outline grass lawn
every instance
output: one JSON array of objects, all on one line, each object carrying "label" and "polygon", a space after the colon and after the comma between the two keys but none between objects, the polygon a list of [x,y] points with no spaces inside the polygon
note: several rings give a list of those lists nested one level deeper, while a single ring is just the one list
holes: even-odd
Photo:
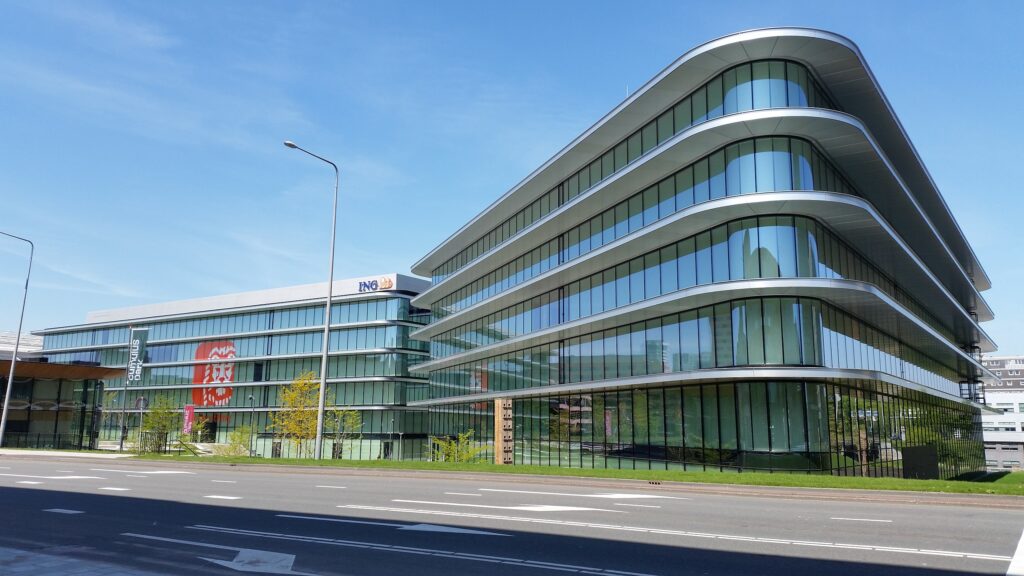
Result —
[{"label": "grass lawn", "polygon": [[365,469],[390,469],[512,474],[525,474],[574,477],[645,480],[747,485],[853,489],[866,489],[1024,496],[1024,472],[990,474],[974,480],[909,480],[889,478],[845,477],[822,475],[775,473],[741,473],[600,469],[562,468],[542,466],[502,466],[486,463],[465,463],[461,464],[417,461],[378,461],[290,459],[271,459],[240,457],[208,456],[201,457],[185,456],[144,455],[138,459],[185,462],[278,465]]}]

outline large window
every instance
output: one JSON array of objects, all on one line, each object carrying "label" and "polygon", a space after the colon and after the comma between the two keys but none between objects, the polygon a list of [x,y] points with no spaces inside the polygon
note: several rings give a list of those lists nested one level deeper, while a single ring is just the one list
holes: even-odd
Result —
[{"label": "large window", "polygon": [[[824,156],[805,140],[786,137],[767,137],[738,142],[718,150],[586,221],[561,236],[549,241],[432,304],[432,313],[439,318],[460,310],[513,287],[554,267],[574,259],[652,223],[693,205],[726,196],[763,192],[795,190],[816,190],[855,194],[853,189]],[[701,268],[703,274],[710,278],[710,268]]]},{"label": "large window", "polygon": [[724,115],[756,109],[784,107],[818,107],[836,109],[805,67],[797,63],[781,61],[762,61],[738,65],[717,76],[649,122],[540,197],[432,271],[433,282],[437,284],[478,257],[637,159],[674,135],[692,126]]},{"label": "large window", "polygon": [[914,382],[958,397],[961,372],[938,361],[886,333],[826,303],[816,299],[787,297],[783,298],[752,298],[723,303],[576,337],[431,372],[430,379],[434,398],[469,394],[480,391],[479,382],[487,382],[489,391],[538,387],[549,385],[585,382],[584,375],[593,380],[619,379],[628,377],[737,366],[817,366],[878,371]]},{"label": "large window", "polygon": [[[607,311],[632,303],[706,283],[759,278],[794,277],[814,277],[862,280],[878,287],[951,339],[949,331],[921,305],[858,253],[813,219],[796,216],[764,216],[733,221],[653,251],[489,315],[441,334],[432,339],[431,352],[434,357],[443,357]],[[792,352],[771,348],[771,354]]]},{"label": "large window", "polygon": [[[878,382],[865,383],[864,388],[817,382],[789,381],[741,381],[722,384],[660,387],[525,398],[513,400],[513,432],[515,464],[597,468],[775,471],[902,477],[902,451],[908,447],[931,445],[938,451],[940,476],[945,478],[984,469],[984,452],[974,407]],[[430,433],[436,436],[453,436],[471,429],[484,447],[493,438],[491,403],[443,405],[431,409]]]}]

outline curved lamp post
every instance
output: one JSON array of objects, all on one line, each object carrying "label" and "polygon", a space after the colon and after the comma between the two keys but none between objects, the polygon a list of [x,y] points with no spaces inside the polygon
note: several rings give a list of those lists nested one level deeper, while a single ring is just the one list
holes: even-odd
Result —
[{"label": "curved lamp post", "polygon": [[3,446],[4,437],[8,415],[8,409],[13,387],[15,370],[25,308],[34,253],[34,245],[30,240],[0,231],[0,235],[23,241],[29,244],[30,248],[30,255],[18,325],[11,361],[0,421],[0,447]]},{"label": "curved lamp post", "polygon": [[334,200],[332,214],[332,228],[329,263],[329,271],[324,319],[324,328],[318,404],[315,447],[315,459],[322,458],[323,431],[326,390],[331,304],[333,288],[333,274],[334,266],[339,179],[339,170],[336,164],[325,158],[302,148],[290,140],[283,143],[286,147],[299,150],[330,165],[334,169],[335,175]]}]

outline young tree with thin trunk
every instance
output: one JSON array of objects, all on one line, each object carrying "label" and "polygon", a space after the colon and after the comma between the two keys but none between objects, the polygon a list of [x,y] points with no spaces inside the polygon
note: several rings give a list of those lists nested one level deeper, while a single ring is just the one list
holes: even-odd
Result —
[{"label": "young tree with thin trunk", "polygon": [[305,456],[309,445],[309,440],[315,439],[316,435],[317,413],[319,389],[319,380],[314,372],[308,371],[295,378],[291,383],[281,388],[279,393],[281,409],[271,414],[271,427],[289,441],[295,444],[297,456],[301,458]]}]

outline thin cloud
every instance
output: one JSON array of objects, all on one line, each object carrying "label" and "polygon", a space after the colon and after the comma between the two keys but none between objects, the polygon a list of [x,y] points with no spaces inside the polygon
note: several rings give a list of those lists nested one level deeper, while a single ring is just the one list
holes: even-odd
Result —
[{"label": "thin cloud", "polygon": [[137,18],[131,18],[120,13],[116,13],[97,3],[90,3],[87,8],[81,4],[69,3],[41,3],[32,3],[38,12],[69,24],[78,29],[109,42],[153,49],[164,49],[177,45],[179,41],[156,25]]}]

